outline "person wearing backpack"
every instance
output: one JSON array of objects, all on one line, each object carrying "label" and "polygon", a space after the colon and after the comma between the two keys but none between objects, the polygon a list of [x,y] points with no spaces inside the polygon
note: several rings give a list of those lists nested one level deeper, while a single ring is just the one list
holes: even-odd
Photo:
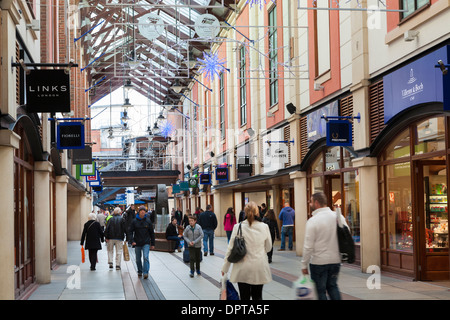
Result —
[{"label": "person wearing backpack", "polygon": [[[310,273],[311,279],[315,282],[318,298],[320,300],[327,300],[327,292],[331,300],[340,300],[341,297],[337,283],[339,271],[340,271],[341,257],[338,244],[336,212],[332,211],[327,205],[327,199],[324,193],[320,192],[311,195],[311,206],[312,216],[306,223],[303,253],[301,264],[302,273],[306,275]],[[345,220],[341,215],[341,222],[348,227]]]},{"label": "person wearing backpack", "polygon": [[[154,232],[153,225],[151,221],[146,212],[148,212],[144,206],[140,206],[138,212],[138,213],[131,223],[129,230],[130,241],[132,242],[132,247],[135,247],[136,262],[139,278],[143,274],[145,279],[147,279],[150,265],[149,262],[149,253],[150,249],[154,249],[155,245],[155,237]],[[142,266],[142,257],[143,256],[144,263]]]}]

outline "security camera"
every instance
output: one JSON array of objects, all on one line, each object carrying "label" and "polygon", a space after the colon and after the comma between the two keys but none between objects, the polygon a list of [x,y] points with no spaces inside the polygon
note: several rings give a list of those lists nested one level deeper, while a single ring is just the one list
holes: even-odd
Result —
[{"label": "security camera", "polygon": [[443,62],[442,60],[438,60],[438,64],[444,76],[445,75],[448,73],[448,70],[446,66]]}]

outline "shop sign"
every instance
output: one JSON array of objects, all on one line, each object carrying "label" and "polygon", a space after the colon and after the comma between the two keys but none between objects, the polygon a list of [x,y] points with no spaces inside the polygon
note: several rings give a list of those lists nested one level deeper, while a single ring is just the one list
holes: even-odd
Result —
[{"label": "shop sign", "polygon": [[239,157],[237,160],[237,169],[238,173],[247,173],[251,174],[253,169],[253,165],[251,164],[250,157],[246,156],[242,156],[244,157]]},{"label": "shop sign", "polygon": [[202,14],[196,19],[194,27],[197,34],[200,38],[214,38],[219,34],[220,30],[220,23],[218,19],[214,15],[208,14]]},{"label": "shop sign", "polygon": [[210,185],[211,183],[211,174],[207,173],[202,173],[204,174],[200,174],[200,184],[205,185]]},{"label": "shop sign", "polygon": [[198,186],[198,178],[196,177],[191,177],[192,178],[189,178],[188,182],[189,184],[189,188],[197,188]]},{"label": "shop sign", "polygon": [[56,113],[57,112],[70,112],[70,107],[71,103],[70,98],[70,75],[66,74],[64,70],[30,70],[30,73],[26,77],[26,88],[27,110],[29,113],[40,112]]},{"label": "shop sign", "polygon": [[216,168],[216,180],[219,181],[228,180],[228,168]]},{"label": "shop sign", "polygon": [[92,164],[88,164],[80,165],[80,176],[92,176],[96,174],[96,163],[94,162],[90,163]]},{"label": "shop sign", "polygon": [[181,181],[179,185],[180,185],[181,192],[182,191],[189,191],[189,182],[185,181]]},{"label": "shop sign", "polygon": [[91,176],[86,176],[86,181],[89,182],[95,182],[100,181],[100,175],[98,170],[96,170],[96,174]]},{"label": "shop sign", "polygon": [[327,146],[352,146],[352,122],[345,120],[329,120],[327,123]]},{"label": "shop sign", "polygon": [[[436,102],[444,102],[445,109],[450,107],[448,101],[444,101],[444,83],[448,88],[448,75],[444,77],[440,69],[435,67],[437,61],[441,59],[444,63],[448,62],[448,46],[445,46],[389,74],[383,78],[384,96],[384,122],[386,123],[394,116],[400,112],[412,106],[420,104]],[[449,100],[448,96],[445,100]]]},{"label": "shop sign", "polygon": [[164,21],[159,15],[151,13],[148,13],[140,18],[139,20],[138,29],[139,31],[142,35],[143,36],[149,40],[153,40],[157,38],[163,34],[164,30]]},{"label": "shop sign", "polygon": [[80,122],[63,122],[58,124],[57,129],[57,149],[84,149],[85,147],[84,124]]},{"label": "shop sign", "polygon": [[91,147],[86,145],[84,149],[73,149],[72,154],[72,160],[73,164],[88,164],[92,163],[93,159],[92,158],[92,149]]},{"label": "shop sign", "polygon": [[179,185],[176,184],[172,186],[172,193],[175,194],[180,193],[181,191],[181,189]]}]

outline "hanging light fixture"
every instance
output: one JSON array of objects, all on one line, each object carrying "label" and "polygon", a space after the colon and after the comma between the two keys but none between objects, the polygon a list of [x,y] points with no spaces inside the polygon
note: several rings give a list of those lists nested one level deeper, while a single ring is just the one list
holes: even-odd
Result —
[{"label": "hanging light fixture", "polygon": [[160,120],[164,120],[165,118],[162,111],[161,111],[157,119]]},{"label": "hanging light fixture", "polygon": [[176,79],[174,83],[171,87],[171,88],[174,92],[179,93],[184,89],[184,85],[183,87],[178,79]]},{"label": "hanging light fixture", "polygon": [[134,106],[130,103],[128,98],[125,98],[125,103],[124,101],[123,107],[126,108],[132,107]]}]

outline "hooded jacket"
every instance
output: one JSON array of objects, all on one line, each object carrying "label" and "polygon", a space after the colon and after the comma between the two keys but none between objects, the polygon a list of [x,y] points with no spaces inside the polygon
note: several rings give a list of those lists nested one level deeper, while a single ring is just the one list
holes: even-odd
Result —
[{"label": "hooded jacket", "polygon": [[290,226],[294,225],[295,213],[294,209],[290,207],[285,207],[280,211],[279,218],[279,219],[283,221],[283,226]]}]

